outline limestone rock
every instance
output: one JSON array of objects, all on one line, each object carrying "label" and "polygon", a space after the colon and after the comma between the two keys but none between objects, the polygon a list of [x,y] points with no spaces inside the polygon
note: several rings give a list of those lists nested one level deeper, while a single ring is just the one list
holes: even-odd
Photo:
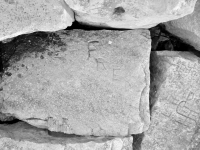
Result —
[{"label": "limestone rock", "polygon": [[0,3],[0,41],[17,36],[21,34],[29,33],[37,31],[55,31],[63,29],[71,25],[74,20],[74,16],[73,11],[66,5],[64,8],[60,0],[1,0]]},{"label": "limestone rock", "polygon": [[165,23],[166,27],[167,30],[173,34],[179,37],[185,41],[187,43],[193,46],[198,50],[200,50],[200,27],[199,29],[200,23],[200,15],[199,17],[200,11],[200,1],[197,1],[194,12],[191,14],[182,18],[172,21]]},{"label": "limestone rock", "polygon": [[[1,111],[6,114],[8,113],[35,126],[43,128],[47,128],[52,131],[58,131],[70,134],[104,136],[125,136],[140,133],[148,129],[149,123],[149,58],[151,45],[150,34],[148,30],[112,31],[107,30],[93,31],[74,30],[68,31],[57,32],[55,36],[51,38],[54,43],[47,46],[42,47],[46,41],[39,38],[32,41],[28,37],[16,46],[16,51],[9,63],[10,65],[6,70],[3,76],[3,81],[1,85],[4,89],[0,92],[3,96],[2,108]],[[5,45],[4,47],[5,51],[9,52]],[[6,43],[9,47],[13,43]]]},{"label": "limestone rock", "polygon": [[191,53],[185,52],[174,52],[164,51],[162,52],[153,52],[153,56],[152,58],[154,66],[152,73],[153,73],[155,78],[153,81],[154,89],[155,94],[150,96],[154,98],[154,106],[152,110],[151,122],[150,126],[148,130],[145,134],[142,145],[142,150],[158,150],[162,149],[169,150],[196,149],[200,149],[199,144],[200,138],[200,124],[199,120],[200,116],[200,87],[199,89],[200,81],[200,69],[199,58]]},{"label": "limestone rock", "polygon": [[68,135],[61,133],[53,133],[49,132],[46,130],[39,129],[31,126],[25,123],[16,123],[18,124],[8,125],[0,125],[0,146],[1,150],[35,150],[124,150],[122,149],[132,150],[132,141],[133,141],[132,137],[116,138],[111,138],[107,137],[103,138],[87,137],[80,137],[73,135]]},{"label": "limestone rock", "polygon": [[117,28],[125,28],[129,29],[142,28],[149,28],[154,26],[162,22],[166,22],[172,20],[180,18],[193,12],[195,4],[197,0],[140,0],[129,0],[125,1],[119,0],[87,0],[89,1],[83,0],[65,0],[66,3],[74,10],[75,14],[75,18],[80,22],[93,25]]}]

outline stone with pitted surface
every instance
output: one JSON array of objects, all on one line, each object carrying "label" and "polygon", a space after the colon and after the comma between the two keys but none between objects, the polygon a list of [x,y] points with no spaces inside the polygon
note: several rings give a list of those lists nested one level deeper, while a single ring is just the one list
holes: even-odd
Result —
[{"label": "stone with pitted surface", "polygon": [[39,35],[27,36],[23,40],[18,39],[15,52],[9,52],[12,41],[3,46],[4,51],[8,53],[14,54],[9,61],[9,66],[3,75],[3,81],[0,85],[3,89],[0,93],[3,97],[1,112],[5,114],[11,114],[18,118],[38,127],[47,128],[52,131],[62,132],[71,134],[84,135],[107,136],[126,136],[132,134],[138,134],[148,129],[150,116],[149,118],[149,58],[151,45],[150,34],[148,30],[113,31],[105,30],[95,31],[73,30],[71,31],[64,31],[58,32],[46,42]]},{"label": "stone with pitted surface", "polygon": [[132,137],[123,137],[119,138],[109,137],[82,137],[73,135],[69,135],[61,133],[48,132],[47,130],[41,129],[34,127],[22,122],[10,125],[0,125],[0,149],[3,150],[122,150],[126,149],[127,150],[132,150],[132,141],[133,141]]},{"label": "stone with pitted surface", "polygon": [[141,28],[149,28],[154,26],[160,23],[180,18],[193,12],[195,4],[197,0],[65,0],[69,7],[73,9],[75,13],[75,17],[77,21],[88,24],[99,26],[111,27],[116,28],[126,28],[130,29]]},{"label": "stone with pitted surface", "polygon": [[161,52],[153,52],[152,57],[152,65],[154,65],[152,72],[154,75],[153,83],[155,91],[150,91],[157,93],[153,95],[154,101],[154,105],[152,110],[151,123],[149,128],[145,135],[142,145],[142,150],[158,150],[162,149],[169,150],[195,149],[199,149],[200,133],[200,87],[199,89],[200,81],[200,69],[199,58],[193,54],[188,52],[180,52],[165,51]]},{"label": "stone with pitted surface", "polygon": [[63,29],[71,25],[74,20],[74,16],[73,12],[67,5],[63,5],[63,0],[1,0],[0,3],[0,41],[17,36],[23,34],[25,34],[37,31],[55,31]]}]

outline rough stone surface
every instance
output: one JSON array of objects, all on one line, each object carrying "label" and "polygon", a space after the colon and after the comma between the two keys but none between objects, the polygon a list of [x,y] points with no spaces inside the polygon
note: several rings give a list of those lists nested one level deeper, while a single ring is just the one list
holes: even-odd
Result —
[{"label": "rough stone surface", "polygon": [[29,33],[37,31],[55,31],[59,30],[64,29],[68,26],[72,26],[71,25],[74,20],[74,15],[72,11],[67,5],[63,5],[61,0],[1,0],[0,3],[0,41],[17,36],[21,34]]},{"label": "rough stone surface", "polygon": [[16,123],[18,124],[8,125],[0,125],[0,149],[3,150],[124,150],[124,149],[128,150],[132,150],[132,141],[133,141],[132,137],[116,138],[111,138],[107,137],[103,138],[87,137],[80,137],[73,135],[68,135],[61,133],[55,133],[49,132],[46,130],[39,129],[31,126],[25,123]]},{"label": "rough stone surface", "polygon": [[0,113],[0,122],[2,122],[13,121],[15,118],[12,116],[8,116],[2,113]]},{"label": "rough stone surface", "polygon": [[195,9],[193,13],[180,19],[179,19],[165,23],[166,27],[167,30],[173,34],[179,37],[189,44],[193,46],[198,50],[200,50],[200,15],[200,1],[197,1],[196,4]]},{"label": "rough stone surface", "polygon": [[[59,131],[71,134],[84,135],[107,136],[126,136],[132,134],[138,134],[148,129],[149,123],[149,57],[151,45],[150,35],[148,30],[112,31],[107,30],[93,31],[74,30],[70,31],[64,31],[56,33],[57,38],[52,37],[54,44],[42,47],[45,43],[41,44],[42,38],[32,40],[28,37],[20,43],[18,39],[19,44],[15,44],[15,53],[9,61],[9,66],[4,73],[1,85],[4,89],[0,92],[3,96],[3,99],[1,111],[6,114],[8,113],[35,126],[43,128],[47,128],[52,131]],[[4,46],[5,51],[9,53],[10,47],[13,43],[5,43],[9,47]],[[55,43],[56,39],[61,42]]]},{"label": "rough stone surface", "polygon": [[151,122],[150,126],[148,130],[145,134],[142,144],[142,150],[196,150],[200,149],[200,95],[200,90],[199,86],[200,82],[200,66],[198,57],[188,52],[174,52],[165,51],[161,52],[153,52],[152,57],[154,68],[152,68],[154,76],[153,82],[154,88],[154,92],[158,92],[153,96],[153,94],[151,95],[154,99],[154,106],[152,110]]},{"label": "rough stone surface", "polygon": [[78,0],[65,0],[66,3],[74,10],[75,14],[75,18],[80,22],[93,25],[109,27],[118,28],[126,28],[130,29],[141,28],[149,28],[154,26],[160,23],[180,18],[193,12],[195,4],[197,0],[125,0],[90,0],[86,1]]}]

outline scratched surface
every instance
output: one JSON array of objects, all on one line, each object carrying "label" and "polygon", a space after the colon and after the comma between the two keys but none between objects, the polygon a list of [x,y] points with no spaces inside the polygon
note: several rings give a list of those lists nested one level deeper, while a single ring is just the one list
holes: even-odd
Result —
[{"label": "scratched surface", "polygon": [[190,53],[182,52],[154,52],[154,57],[153,61],[157,64],[156,68],[160,78],[159,80],[155,81],[157,86],[157,93],[155,97],[157,101],[152,111],[151,122],[150,127],[146,133],[142,145],[142,150],[181,150],[196,149],[200,149],[199,145],[200,139],[200,124],[199,120],[200,116],[200,91],[199,87],[200,81],[200,69],[199,58],[194,55]]},{"label": "scratched surface", "polygon": [[[39,45],[37,48],[33,43],[31,47],[24,46],[25,40],[17,46],[16,54],[10,61],[10,67],[8,67],[6,72],[3,76],[3,91],[0,91],[3,96],[3,104],[2,112],[11,114],[35,126],[47,128],[53,131],[59,131],[71,134],[86,135],[97,135],[124,136],[132,134],[137,134],[147,130],[149,123],[149,65],[150,43],[149,31],[145,30],[129,31],[110,31],[106,30],[98,31],[92,31],[75,30],[71,31],[65,31],[57,33],[63,44],[52,44],[42,50]],[[43,39],[35,42],[36,44]]]},{"label": "scratched surface", "polygon": [[61,133],[53,133],[49,132],[46,130],[37,128],[29,125],[23,122],[22,122],[10,125],[0,125],[0,135],[1,133],[0,142],[0,146],[2,150],[57,150],[132,150],[132,137],[115,138],[111,137],[83,137],[72,135],[68,135]]}]

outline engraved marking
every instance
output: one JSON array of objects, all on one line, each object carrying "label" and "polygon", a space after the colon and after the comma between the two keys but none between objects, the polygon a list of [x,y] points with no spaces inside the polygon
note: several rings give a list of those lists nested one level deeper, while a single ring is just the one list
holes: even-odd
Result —
[{"label": "engraved marking", "polygon": [[99,70],[99,65],[100,63],[103,67],[105,71],[106,69],[106,68],[104,64],[105,63],[107,62],[102,58],[94,58],[97,65],[97,70]]},{"label": "engraved marking", "polygon": [[91,52],[96,51],[97,50],[95,46],[94,45],[95,43],[99,43],[99,41],[96,40],[92,41],[88,41],[88,58],[87,59],[88,61],[91,56]]},{"label": "engraved marking", "polygon": [[173,119],[173,121],[177,122],[177,123],[182,125],[186,127],[190,127],[181,121],[184,121],[182,119],[178,120],[177,119]]},{"label": "engraved marking", "polygon": [[196,120],[197,122],[199,118],[199,114],[196,112],[191,110],[190,115],[189,113],[189,118],[190,118],[196,122]]},{"label": "engraved marking", "polygon": [[190,128],[195,128],[197,124],[196,121],[189,119],[191,118],[186,118],[186,121],[185,119],[184,124],[188,126]]},{"label": "engraved marking", "polygon": [[116,74],[117,71],[121,71],[121,69],[113,69],[113,80],[119,80],[118,76],[120,76]]},{"label": "engraved marking", "polygon": [[162,111],[161,114],[169,118],[171,118],[172,112],[168,112],[168,113]]},{"label": "engraved marking", "polygon": [[171,104],[178,105],[179,104],[179,100],[173,96],[171,94],[169,97],[168,95],[168,99]]},{"label": "engraved marking", "polygon": [[181,101],[177,107],[176,111],[177,113],[186,117],[189,115],[190,111],[189,109],[185,107],[186,102],[184,101],[182,101],[182,103]]},{"label": "engraved marking", "polygon": [[[193,92],[189,92],[189,93],[186,97],[187,101],[183,101],[179,102],[179,100],[173,96],[171,95],[167,97],[167,99],[169,103],[174,105],[178,107],[174,108],[176,109],[176,113],[180,116],[177,116],[171,112],[170,112],[166,110],[161,111],[161,114],[169,118],[169,119],[174,121],[180,124],[190,128],[193,128],[197,126],[197,123],[199,119],[199,113],[193,110],[188,106],[187,102],[195,99],[195,94]],[[172,108],[167,106],[166,106],[165,108]]]},{"label": "engraved marking", "polygon": [[179,114],[181,116],[185,117],[185,121],[182,123],[185,124],[186,126],[190,126],[194,124],[195,124],[195,126],[197,125],[198,117],[195,116],[198,116],[198,113],[194,111],[191,110],[184,105],[186,105],[186,101],[183,101],[178,104],[180,105],[178,105],[176,110],[177,114]]},{"label": "engraved marking", "polygon": [[188,101],[193,100],[194,96],[194,93],[190,91],[188,95],[186,100]]}]

